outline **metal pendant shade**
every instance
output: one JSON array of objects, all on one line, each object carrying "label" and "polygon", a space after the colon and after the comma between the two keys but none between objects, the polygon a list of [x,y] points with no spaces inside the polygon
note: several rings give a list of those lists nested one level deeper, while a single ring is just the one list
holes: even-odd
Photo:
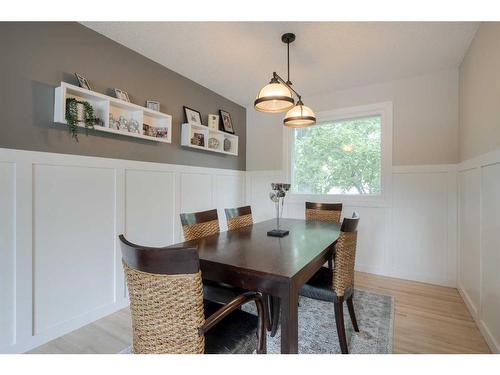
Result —
[{"label": "metal pendant shade", "polygon": [[[273,76],[270,82],[260,90],[254,102],[254,108],[258,111],[269,113],[275,113],[288,111],[283,122],[285,126],[297,128],[310,126],[316,123],[316,119],[313,111],[308,107],[303,104],[300,94],[292,88],[292,84],[290,80],[289,67],[289,46],[295,39],[295,35],[291,33],[282,34],[282,41],[287,44],[287,60],[288,76],[286,81],[273,71]],[[295,106],[294,93],[297,98],[297,103]]]}]

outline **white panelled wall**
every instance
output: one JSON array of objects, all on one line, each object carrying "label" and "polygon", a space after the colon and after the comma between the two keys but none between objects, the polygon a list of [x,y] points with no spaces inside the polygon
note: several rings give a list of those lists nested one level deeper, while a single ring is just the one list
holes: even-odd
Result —
[{"label": "white panelled wall", "polygon": [[[179,213],[218,208],[222,231],[227,229],[223,208],[252,204],[255,222],[274,218],[274,205],[268,198],[271,182],[285,180],[285,171],[237,171],[4,149],[0,149],[0,305],[0,352],[23,352],[117,310],[127,305],[117,235],[124,232],[131,241],[153,246],[172,244],[182,239]],[[455,165],[407,166],[392,167],[392,196],[379,203],[345,203],[344,216],[356,211],[361,215],[356,269],[362,271],[449,286],[458,286],[492,349],[497,351],[500,337],[500,250],[500,159],[488,158]],[[304,201],[296,195],[285,201],[285,217],[304,218]]]},{"label": "white panelled wall", "polygon": [[[383,202],[370,202],[344,203],[343,216],[351,216],[354,210],[360,215],[356,261],[356,269],[360,271],[448,286],[456,286],[456,226],[457,216],[456,165],[432,165],[421,166],[394,167],[392,174],[392,197]],[[267,198],[271,182],[282,180],[285,173],[281,171],[253,171],[247,173],[249,192],[249,201],[259,220],[272,218],[275,214],[273,203]],[[305,215],[305,199],[301,199],[297,194],[285,199],[284,217],[304,219]]]},{"label": "white panelled wall", "polygon": [[459,213],[459,224],[458,288],[471,313],[493,352],[500,353],[500,149],[464,162],[458,165]]},{"label": "white panelled wall", "polygon": [[179,213],[218,208],[222,231],[227,228],[223,208],[245,205],[246,199],[245,171],[237,171],[57,154],[0,149],[0,353],[26,351],[124,307],[128,305],[121,263],[121,257],[117,236],[123,232],[133,242],[154,246],[168,245],[182,240]]}]

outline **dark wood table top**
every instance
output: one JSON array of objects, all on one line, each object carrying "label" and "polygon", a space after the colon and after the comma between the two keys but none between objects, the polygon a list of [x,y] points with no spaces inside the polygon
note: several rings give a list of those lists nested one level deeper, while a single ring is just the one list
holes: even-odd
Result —
[{"label": "dark wood table top", "polygon": [[224,232],[197,240],[189,241],[177,245],[198,245],[200,263],[215,263],[227,265],[233,268],[287,278],[292,278],[297,275],[335,242],[340,234],[340,224],[292,219],[281,219],[281,228],[289,230],[290,234],[282,238],[267,236],[267,231],[275,228],[277,222],[273,219],[236,230]]}]

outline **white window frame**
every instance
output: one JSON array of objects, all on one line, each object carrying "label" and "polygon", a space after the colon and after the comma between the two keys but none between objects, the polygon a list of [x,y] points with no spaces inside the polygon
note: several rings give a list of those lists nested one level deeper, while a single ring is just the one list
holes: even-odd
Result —
[{"label": "white window frame", "polygon": [[[392,150],[393,128],[393,107],[392,102],[385,102],[372,104],[338,109],[317,113],[317,123],[346,120],[353,118],[376,116],[381,116],[381,192],[378,194],[357,195],[341,194],[316,194],[288,193],[287,200],[295,203],[308,201],[319,202],[341,202],[347,205],[374,206],[388,206],[392,191]],[[283,156],[285,169],[286,180],[291,182],[292,178],[292,165],[294,156],[293,153],[294,129],[285,127],[283,134],[284,138]]]}]

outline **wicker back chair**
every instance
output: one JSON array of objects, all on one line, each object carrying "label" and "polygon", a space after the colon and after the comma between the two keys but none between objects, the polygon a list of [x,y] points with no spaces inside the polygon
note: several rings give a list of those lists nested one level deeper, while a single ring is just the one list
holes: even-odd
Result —
[{"label": "wicker back chair", "polygon": [[[261,294],[256,293],[246,293],[237,297],[224,306],[211,303],[204,304],[202,280],[197,250],[193,247],[152,248],[133,244],[120,235],[122,254],[122,261],[129,292],[133,331],[133,353],[176,353],[250,352],[256,348],[258,353],[266,353],[265,312]],[[259,314],[258,318],[238,309],[242,304],[254,300]],[[206,311],[215,311],[210,317],[205,319]],[[256,330],[258,338],[255,342]],[[234,340],[235,332],[239,332]],[[217,328],[212,329],[217,323]]]},{"label": "wicker back chair", "polygon": [[333,271],[326,267],[322,267],[300,290],[301,295],[310,298],[333,302],[338,335],[342,353],[348,353],[348,350],[343,315],[343,301],[347,303],[348,309],[355,332],[359,332],[353,304],[354,286],[354,271],[357,240],[357,228],[359,221],[359,217],[355,212],[351,218],[344,218],[342,223],[340,235],[336,243],[333,255]]},{"label": "wicker back chair", "polygon": [[225,209],[225,213],[227,221],[228,230],[234,230],[239,228],[248,226],[253,225],[253,219],[252,215],[251,206],[246,206],[242,207]]},{"label": "wicker back chair", "polygon": [[188,241],[216,234],[220,232],[217,210],[213,208],[213,210],[204,211],[192,213],[181,213],[180,216],[185,240]]},{"label": "wicker back chair", "polygon": [[313,220],[318,221],[338,223],[340,222],[342,211],[343,203],[323,203],[305,202],[306,210],[305,216],[307,221]]}]

